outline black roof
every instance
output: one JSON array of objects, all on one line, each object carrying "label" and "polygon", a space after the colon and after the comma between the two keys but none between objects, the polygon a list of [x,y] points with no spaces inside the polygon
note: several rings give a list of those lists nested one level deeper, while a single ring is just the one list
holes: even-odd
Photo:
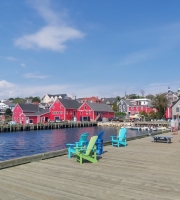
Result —
[{"label": "black roof", "polygon": [[170,107],[173,107],[180,99],[179,97],[178,100],[177,100],[173,102],[172,101],[172,106]]},{"label": "black roof", "polygon": [[112,104],[117,101],[117,98],[105,98],[101,101],[106,104],[107,102],[111,102],[109,103]]},{"label": "black roof", "polygon": [[27,104],[19,103],[19,107],[20,106],[22,110],[28,112],[26,111],[34,112],[38,112],[39,106],[35,104]]},{"label": "black roof", "polygon": [[43,109],[38,112],[25,114],[27,116],[39,116],[46,113],[49,113],[49,109]]},{"label": "black roof", "polygon": [[65,108],[70,108],[68,109],[73,108],[79,109],[78,108],[80,107],[81,103],[80,104],[77,100],[73,100],[69,99],[70,100],[64,99],[59,99],[59,100],[63,105]]},{"label": "black roof", "polygon": [[92,110],[96,111],[109,112],[114,112],[110,106],[106,104],[93,103],[87,102],[86,101],[87,105],[89,105],[92,109]]}]

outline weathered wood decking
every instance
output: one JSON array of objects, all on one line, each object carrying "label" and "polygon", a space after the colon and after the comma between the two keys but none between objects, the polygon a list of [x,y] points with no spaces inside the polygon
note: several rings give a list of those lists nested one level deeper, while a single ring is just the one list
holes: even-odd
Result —
[{"label": "weathered wood decking", "polygon": [[[0,170],[0,199],[7,200],[23,200],[27,199],[38,200],[54,200],[79,199],[77,200],[99,199],[103,200],[108,199],[114,200],[127,199],[136,200],[134,199],[149,200],[160,200],[164,199],[169,200],[180,199],[180,135],[173,135],[172,142],[171,144],[157,142],[159,143],[151,142],[153,138],[149,137],[141,139],[129,141],[127,147],[117,148],[109,146],[105,146],[105,153],[97,164],[85,163],[82,165],[76,162],[74,158],[68,160],[67,155],[40,161]],[[166,133],[167,135],[171,135],[170,133]]]}]

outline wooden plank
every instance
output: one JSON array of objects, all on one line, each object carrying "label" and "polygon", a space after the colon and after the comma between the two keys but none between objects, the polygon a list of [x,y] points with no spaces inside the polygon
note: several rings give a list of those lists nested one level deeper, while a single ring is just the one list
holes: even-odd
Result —
[{"label": "wooden plank", "polygon": [[180,163],[179,159],[180,155],[179,146],[180,135],[175,135],[172,139],[172,143],[168,145],[164,143],[153,143],[151,137],[130,141],[128,142],[128,146],[118,148],[109,146],[105,146],[105,152],[97,164],[86,162],[82,165],[76,162],[74,158],[68,160],[67,155],[44,160],[1,170],[0,171],[0,178],[1,182],[0,189],[0,199],[33,199],[31,200],[41,199],[46,200],[67,199],[97,199],[102,200],[111,199],[115,200],[124,199],[146,199],[171,200],[179,199],[180,189],[180,175],[179,171],[180,167]]}]

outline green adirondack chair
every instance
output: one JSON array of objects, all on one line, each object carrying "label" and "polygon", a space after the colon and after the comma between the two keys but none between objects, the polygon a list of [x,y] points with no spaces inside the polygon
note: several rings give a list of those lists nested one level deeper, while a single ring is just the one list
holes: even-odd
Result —
[{"label": "green adirondack chair", "polygon": [[96,152],[96,146],[95,144],[98,137],[99,136],[95,136],[91,137],[91,138],[88,145],[86,149],[80,150],[79,151],[77,146],[77,148],[75,147],[76,148],[75,157],[77,161],[81,164],[83,163],[83,159],[86,160],[87,160],[93,163],[97,163],[98,162]]}]

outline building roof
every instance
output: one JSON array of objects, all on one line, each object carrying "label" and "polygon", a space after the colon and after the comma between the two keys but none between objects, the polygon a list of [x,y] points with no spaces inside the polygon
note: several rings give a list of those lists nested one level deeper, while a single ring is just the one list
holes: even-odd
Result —
[{"label": "building roof", "polygon": [[132,102],[134,101],[127,99],[123,99],[123,100],[126,104],[130,106],[134,106],[136,104]]},{"label": "building roof", "polygon": [[173,107],[180,99],[179,97],[178,100],[177,100],[173,102],[172,101],[172,106],[170,107]]},{"label": "building roof", "polygon": [[107,104],[108,101],[111,105],[112,104],[117,101],[117,98],[104,98],[102,101],[102,103]]},{"label": "building roof", "polygon": [[46,94],[50,97],[55,97],[58,96],[56,97],[62,96],[60,97],[64,98],[68,95],[66,94],[56,94],[54,95],[50,94]]},{"label": "building roof", "polygon": [[23,111],[29,112],[27,111],[34,112],[38,112],[39,108],[39,106],[35,104],[27,104],[19,103],[19,105]]},{"label": "building roof", "polygon": [[10,107],[15,107],[16,104],[14,103],[8,102],[3,103],[7,105]]},{"label": "building roof", "polygon": [[102,100],[97,97],[93,96],[91,97],[78,98],[78,100],[91,101],[100,101]]},{"label": "building roof", "polygon": [[59,99],[59,100],[63,105],[64,107],[70,109],[71,108],[75,109],[73,108],[78,109],[80,107],[81,103],[80,104],[77,100],[73,100],[69,99],[70,100],[64,99]]},{"label": "building roof", "polygon": [[85,103],[90,106],[92,110],[96,111],[109,112],[114,112],[110,106],[106,104],[93,103],[87,102]]},{"label": "building roof", "polygon": [[25,114],[25,116],[39,116],[44,114],[49,113],[49,109],[43,109],[38,112]]}]

